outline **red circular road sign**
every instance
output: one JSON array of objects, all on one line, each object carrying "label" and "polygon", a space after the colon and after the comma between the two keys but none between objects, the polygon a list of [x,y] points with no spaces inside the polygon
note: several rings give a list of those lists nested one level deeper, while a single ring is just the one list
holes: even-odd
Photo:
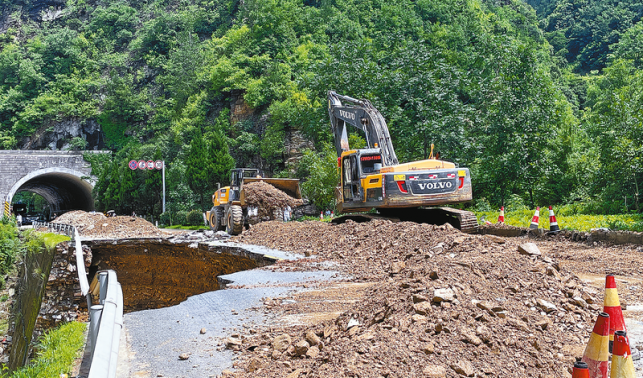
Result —
[{"label": "red circular road sign", "polygon": [[145,160],[139,160],[138,163],[138,169],[144,170],[145,168],[146,170],[146,164],[147,164]]},{"label": "red circular road sign", "polygon": [[147,161],[147,169],[150,170],[151,170],[155,168],[155,164],[154,161],[150,160],[151,161]]},{"label": "red circular road sign", "polygon": [[163,161],[159,160],[155,162],[155,167],[157,170],[161,170],[163,167]]},{"label": "red circular road sign", "polygon": [[137,161],[133,160],[132,159],[129,163],[129,168],[133,170],[136,170],[138,166],[138,165]]}]

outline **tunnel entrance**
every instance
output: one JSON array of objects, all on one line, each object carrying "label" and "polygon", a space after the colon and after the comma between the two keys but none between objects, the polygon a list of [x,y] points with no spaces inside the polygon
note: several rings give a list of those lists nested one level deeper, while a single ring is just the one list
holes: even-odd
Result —
[{"label": "tunnel entrance", "polygon": [[84,242],[91,249],[92,261],[89,271],[90,282],[97,271],[107,269],[115,270],[122,287],[124,299],[124,308],[126,312],[174,306],[184,301],[191,296],[221,289],[218,276],[272,264],[276,260],[248,252],[238,247],[210,246],[203,243],[197,244],[176,244],[160,239],[139,239],[137,240],[107,240]]},{"label": "tunnel entrance", "polygon": [[81,210],[90,211],[94,210],[94,201],[92,195],[92,187],[91,183],[87,182],[81,172],[63,168],[50,168],[36,171],[35,171],[26,176],[15,184],[9,193],[9,199],[13,202],[13,197],[20,192],[29,192],[37,194],[43,197],[49,205],[49,211],[58,215],[63,212],[74,210]]}]

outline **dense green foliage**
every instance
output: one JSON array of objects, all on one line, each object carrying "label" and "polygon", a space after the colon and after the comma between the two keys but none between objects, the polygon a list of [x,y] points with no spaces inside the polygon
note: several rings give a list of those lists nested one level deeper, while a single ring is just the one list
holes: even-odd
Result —
[{"label": "dense green foliage", "polygon": [[4,286],[4,277],[11,269],[16,259],[22,248],[20,239],[18,237],[18,230],[14,220],[9,218],[4,217],[0,219],[0,270],[1,286]]},{"label": "dense green foliage", "polygon": [[48,331],[38,340],[36,348],[36,357],[29,365],[21,368],[9,376],[12,378],[45,378],[58,377],[62,374],[69,374],[72,370],[75,359],[79,357],[85,342],[85,333],[86,323],[76,322],[65,323],[54,329]]},{"label": "dense green foliage", "polygon": [[[602,213],[638,209],[638,184],[643,180],[641,126],[640,68],[643,63],[643,5],[632,0],[622,2],[554,0],[401,0],[396,2],[345,0],[166,0],[101,2],[69,0],[60,18],[36,22],[15,9],[9,29],[0,36],[0,148],[20,147],[25,137],[45,132],[56,122],[70,119],[99,121],[113,156],[92,158],[100,209],[159,215],[161,211],[160,172],[129,170],[128,160],[166,160],[168,210],[174,213],[209,208],[209,197],[218,182],[226,186],[230,167],[255,166],[275,175],[304,177],[303,190],[319,207],[331,206],[335,173],[330,169],[333,153],[324,147],[331,139],[326,104],[327,90],[370,100],[386,117],[401,162],[427,158],[434,143],[442,157],[472,169],[474,197],[497,206],[517,196],[527,205],[581,201],[600,204],[592,208]],[[316,152],[305,153],[299,164],[289,165],[286,139],[296,129],[315,144]],[[233,102],[242,94],[251,114],[240,113]],[[82,140],[71,140],[71,148],[84,149]]]}]

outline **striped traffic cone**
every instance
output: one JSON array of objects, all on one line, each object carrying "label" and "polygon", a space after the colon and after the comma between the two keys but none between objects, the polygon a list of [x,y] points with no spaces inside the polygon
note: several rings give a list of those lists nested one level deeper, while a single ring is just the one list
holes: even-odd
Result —
[{"label": "striped traffic cone", "polygon": [[560,231],[552,206],[549,206],[549,213],[550,229],[550,233],[555,233]]},{"label": "striped traffic cone", "polygon": [[606,313],[600,312],[583,355],[582,360],[587,364],[590,378],[608,378],[609,350],[609,338],[610,316]]},{"label": "striped traffic cone", "polygon": [[500,210],[500,215],[499,213],[498,221],[496,222],[504,224],[505,223],[504,210],[504,206],[502,206]]},{"label": "striped traffic cone", "polygon": [[532,229],[538,229],[539,227],[539,213],[540,207],[537,207],[533,217],[529,228]]},{"label": "striped traffic cone", "polygon": [[320,212],[320,218],[319,216],[320,221],[323,221],[323,212],[324,211]]},{"label": "striped traffic cone", "polygon": [[614,340],[612,361],[611,365],[610,378],[635,378],[635,372],[628,339],[625,331],[616,331],[614,335]]},{"label": "striped traffic cone", "polygon": [[610,343],[609,351],[612,352],[614,336],[615,331],[626,331],[623,314],[621,308],[617,290],[614,275],[607,275],[606,278],[604,304],[604,312],[610,315],[609,333]]},{"label": "striped traffic cone", "polygon": [[588,367],[587,363],[580,361],[578,361],[574,363],[572,378],[590,378],[589,370]]}]

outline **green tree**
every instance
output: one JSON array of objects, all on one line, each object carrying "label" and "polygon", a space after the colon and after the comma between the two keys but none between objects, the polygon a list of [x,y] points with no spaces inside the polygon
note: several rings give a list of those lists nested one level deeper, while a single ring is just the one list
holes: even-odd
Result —
[{"label": "green tree", "polygon": [[334,148],[329,144],[325,144],[323,148],[322,152],[315,151],[308,149],[303,151],[303,156],[297,166],[296,172],[296,176],[303,179],[301,186],[303,196],[307,198],[319,209],[335,208],[335,198],[334,191],[339,181],[339,177],[337,169],[337,161]]},{"label": "green tree", "polygon": [[209,157],[209,153],[207,144],[200,129],[196,129],[193,135],[185,158],[186,170],[186,180],[188,185],[193,192],[197,194],[201,208],[204,204],[203,199],[203,195],[209,191],[211,181],[210,176],[212,172],[212,163]]}]

